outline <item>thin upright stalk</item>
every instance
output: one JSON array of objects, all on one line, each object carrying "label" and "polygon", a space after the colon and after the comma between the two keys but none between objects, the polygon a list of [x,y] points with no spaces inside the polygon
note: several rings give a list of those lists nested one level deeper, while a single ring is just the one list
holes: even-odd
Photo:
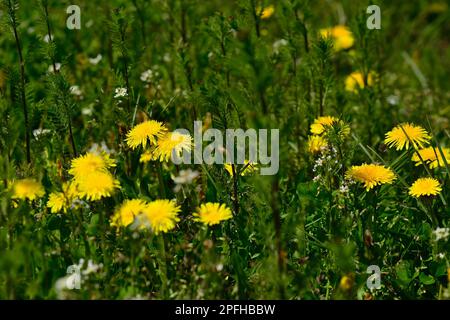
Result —
[{"label": "thin upright stalk", "polygon": [[15,13],[15,9],[10,0],[8,0],[8,7],[10,20],[11,24],[19,57],[20,77],[21,84],[20,89],[21,93],[21,97],[23,108],[25,127],[26,153],[27,163],[31,163],[30,138],[30,127],[28,114],[28,110],[26,98],[25,87],[25,75],[24,62],[20,40],[19,35],[17,29],[17,25],[18,25]]},{"label": "thin upright stalk", "polygon": [[167,268],[166,255],[165,246],[165,242],[163,234],[162,234],[158,236],[157,235],[158,241],[158,245],[159,253],[158,251],[160,261],[159,262],[159,267],[161,268],[160,272],[161,284],[161,294],[162,298],[167,298],[168,289],[167,285],[168,283]]},{"label": "thin upright stalk", "polygon": [[275,232],[275,236],[277,255],[277,261],[279,276],[278,287],[280,299],[285,299],[284,278],[284,254],[282,249],[281,232],[281,216],[279,208],[279,181],[277,177],[275,177],[272,186],[272,195],[271,204],[274,224]]},{"label": "thin upright stalk", "polygon": [[[47,28],[47,32],[49,39],[49,43],[52,43],[52,36],[49,18],[48,9],[48,3],[45,1],[43,1],[42,4],[44,12],[44,16]],[[52,54],[51,59],[53,70],[54,73],[58,73],[59,71],[56,66],[56,63],[54,55],[53,56]]]},{"label": "thin upright stalk", "polygon": [[233,208],[235,216],[237,216],[239,212],[239,207],[238,188],[238,175],[237,173],[235,164],[231,164],[232,169],[233,183],[233,200],[232,198],[233,204]]}]

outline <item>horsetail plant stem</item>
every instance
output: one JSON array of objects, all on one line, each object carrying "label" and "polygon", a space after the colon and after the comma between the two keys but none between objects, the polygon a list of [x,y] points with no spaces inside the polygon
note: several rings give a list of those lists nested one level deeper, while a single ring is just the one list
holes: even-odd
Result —
[{"label": "horsetail plant stem", "polygon": [[23,57],[21,44],[18,32],[18,22],[17,18],[16,13],[18,7],[18,3],[14,0],[8,0],[6,1],[10,25],[12,29],[14,36],[17,50],[19,58],[20,76],[20,91],[23,109],[25,125],[25,133],[26,153],[27,163],[30,164],[31,162],[30,139],[30,128],[26,96],[25,87],[25,69],[24,67],[25,63]]}]

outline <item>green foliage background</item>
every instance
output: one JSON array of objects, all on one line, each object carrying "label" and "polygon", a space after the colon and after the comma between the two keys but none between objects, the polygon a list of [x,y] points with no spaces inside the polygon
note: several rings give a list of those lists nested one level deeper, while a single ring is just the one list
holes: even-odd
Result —
[{"label": "green foliage background", "polygon": [[[412,153],[389,150],[383,143],[385,133],[402,121],[423,125],[441,146],[449,146],[450,12],[446,1],[255,1],[142,0],[124,1],[3,1],[0,17],[0,177],[0,299],[38,299],[61,298],[100,299],[146,298],[273,299],[434,299],[448,297],[449,243],[432,241],[433,226],[422,207],[407,192],[407,185],[428,172],[410,162]],[[276,176],[242,176],[235,182],[221,166],[163,166],[161,178],[154,166],[139,164],[139,154],[126,148],[124,134],[135,124],[149,118],[166,122],[171,129],[192,128],[194,120],[205,120],[210,116],[214,128],[280,128],[280,170]],[[115,174],[123,188],[112,197],[66,214],[51,214],[46,206],[47,196],[32,203],[20,202],[18,207],[12,206],[10,184],[15,179],[32,176],[41,181],[48,193],[61,187],[73,156],[86,152],[92,144],[103,142],[117,153]],[[164,235],[163,243],[150,233],[115,232],[106,221],[124,199],[135,198],[176,198],[183,210],[178,228]],[[314,159],[306,150],[310,124],[321,114],[339,116],[351,125],[351,138],[337,143],[341,149],[338,165],[323,173],[323,182],[314,182]],[[352,165],[375,161],[391,165],[402,179],[371,194],[354,185],[346,198],[338,191],[346,168]],[[54,283],[66,274],[67,267],[82,258],[103,264],[102,270],[86,278],[80,289],[58,294]],[[204,201],[222,202],[233,208],[234,218],[213,228],[202,227],[192,221],[191,213]],[[319,38],[319,29],[346,23],[355,36],[353,49],[334,53],[331,42]],[[443,193],[431,203],[441,226],[449,226],[449,172],[445,167],[430,172],[443,183]],[[352,93],[344,90],[346,76],[355,70],[375,71],[379,78],[375,85]],[[202,173],[197,186],[189,186],[182,194],[173,192],[172,174],[189,167]],[[24,59],[25,87],[21,83],[19,59],[8,15],[8,6],[18,3],[14,11]],[[66,8],[73,3],[81,6],[81,30],[66,29]],[[376,3],[381,9],[381,30],[366,29],[367,5]],[[382,271],[382,288],[370,291],[366,286],[368,265],[378,265]],[[27,163],[22,91],[28,107],[31,163]],[[150,67],[160,74],[147,88],[139,76]],[[116,87],[129,87],[129,97],[118,103],[113,94]],[[276,11],[269,19],[260,19],[256,9],[273,5]],[[72,85],[80,86],[82,98],[69,93]],[[349,290],[339,284],[343,276],[352,280]],[[41,128],[52,130],[36,138],[32,131]],[[61,62],[61,72],[49,72],[49,66]],[[88,61],[99,54],[103,57],[97,65]],[[43,41],[50,27],[53,42]],[[280,39],[286,40],[286,45],[273,45]]]}]

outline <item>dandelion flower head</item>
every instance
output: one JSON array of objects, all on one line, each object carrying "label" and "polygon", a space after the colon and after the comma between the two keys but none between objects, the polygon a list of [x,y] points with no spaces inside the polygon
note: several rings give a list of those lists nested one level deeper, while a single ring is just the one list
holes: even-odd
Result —
[{"label": "dandelion flower head", "polygon": [[[444,167],[445,163],[439,148],[427,147],[428,148],[421,149],[414,153],[412,157],[412,162],[416,162],[416,166],[419,166],[422,162],[429,165],[430,169],[433,169],[439,167]],[[450,148],[441,148],[443,154],[447,163],[450,164]]]},{"label": "dandelion flower head", "polygon": [[339,51],[351,48],[355,41],[354,37],[352,33],[349,28],[343,25],[338,25],[332,28],[320,29],[320,33],[322,37],[330,37],[333,41],[335,51]]},{"label": "dandelion flower head", "polygon": [[364,184],[367,192],[378,185],[387,184],[391,184],[395,179],[395,175],[392,170],[381,165],[373,164],[364,164],[357,166],[353,166],[347,171],[346,176],[348,178]]},{"label": "dandelion flower head", "polygon": [[149,203],[148,204],[143,211],[143,213],[138,216],[138,219],[141,223],[141,227],[149,226],[156,235],[162,232],[165,233],[175,228],[176,224],[179,220],[178,214],[181,210],[179,206],[177,206],[175,202],[170,200],[163,199],[161,200],[156,200]]},{"label": "dandelion flower head", "polygon": [[404,123],[397,126],[390,131],[386,133],[385,142],[389,147],[395,147],[397,151],[401,150],[405,148],[408,149],[411,143],[415,148],[419,147],[422,148],[429,143],[431,137],[425,129],[420,126],[408,123]]},{"label": "dandelion flower head", "polygon": [[156,147],[154,151],[156,159],[157,157],[161,161],[168,161],[171,156],[173,151],[176,155],[180,156],[183,150],[190,151],[192,146],[192,137],[188,134],[184,134],[177,132],[169,132],[159,139]]},{"label": "dandelion flower head", "polygon": [[208,202],[210,203],[203,204],[198,208],[196,213],[194,213],[194,220],[201,222],[206,225],[210,226],[218,224],[221,222],[232,218],[232,214],[230,209],[223,204],[218,203],[214,203]]},{"label": "dandelion flower head", "polygon": [[417,198],[425,196],[434,196],[439,194],[442,190],[439,181],[433,178],[426,177],[428,178],[420,178],[415,181],[411,186],[409,189],[409,194],[412,196]]},{"label": "dandelion flower head", "polygon": [[120,227],[126,227],[131,224],[134,220],[136,216],[142,213],[146,207],[146,203],[142,200],[138,199],[132,199],[130,200],[125,200],[112,217],[111,220],[111,226]]},{"label": "dandelion flower head", "polygon": [[146,147],[148,142],[151,145],[155,145],[157,138],[161,137],[167,130],[164,124],[155,120],[150,120],[141,123],[132,128],[127,134],[126,142],[130,148],[134,149],[140,146],[144,148]]},{"label": "dandelion flower head", "polygon": [[12,198],[15,199],[29,200],[31,201],[43,196],[45,194],[45,190],[41,184],[35,180],[30,178],[25,178],[27,179],[23,179],[15,181],[13,185],[13,193]]},{"label": "dandelion flower head", "polygon": [[72,160],[70,169],[69,174],[73,175],[75,179],[84,178],[92,173],[99,171],[106,171],[110,168],[115,166],[114,160],[110,158],[108,154],[104,153],[101,154],[93,152],[89,152]]},{"label": "dandelion flower head", "polygon": [[[364,77],[362,73],[358,71],[356,71],[347,76],[346,80],[345,81],[345,88],[347,91],[356,92],[358,88],[365,88]],[[372,87],[373,83],[373,73],[369,73],[367,77],[367,85]]]},{"label": "dandelion flower head", "polygon": [[105,197],[110,197],[116,188],[120,188],[120,183],[114,177],[111,173],[102,171],[96,171],[84,177],[80,178],[76,180],[78,190],[80,196],[92,201],[99,200]]}]

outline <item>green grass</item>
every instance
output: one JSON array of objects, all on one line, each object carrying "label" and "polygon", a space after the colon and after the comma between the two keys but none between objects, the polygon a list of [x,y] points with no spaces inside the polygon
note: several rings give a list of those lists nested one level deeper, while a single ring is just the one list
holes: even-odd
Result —
[{"label": "green grass", "polygon": [[[81,30],[68,30],[66,25],[68,1],[30,1],[2,0],[0,21],[0,298],[7,299],[346,299],[449,299],[450,246],[447,240],[434,240],[433,229],[450,226],[449,158],[436,169],[412,162],[413,149],[397,151],[384,144],[385,134],[400,123],[409,122],[424,127],[432,136],[431,143],[442,157],[450,144],[450,85],[449,8],[445,1],[298,1],[206,1],[192,0],[76,1],[81,9]],[[201,120],[214,128],[280,129],[280,169],[277,175],[231,175],[220,165],[175,165],[170,162],[139,163],[141,149],[131,150],[124,141],[130,128],[147,119],[163,121],[171,131],[181,127],[192,131],[194,120]],[[109,197],[84,203],[65,212],[53,213],[47,207],[48,197],[70,179],[71,160],[103,142],[117,163],[111,172],[122,186]],[[125,199],[175,199],[181,210],[176,228],[163,234],[110,226],[109,219]],[[360,183],[349,184],[344,175],[351,166],[376,162],[394,170],[396,181],[366,191]],[[320,115],[335,116],[350,126],[351,134],[342,136],[339,124],[326,132],[328,144],[336,150],[314,155],[307,151],[311,124]],[[221,202],[233,211],[233,218],[208,228],[192,219],[197,207],[206,202]],[[102,267],[83,277],[80,290],[61,290],[58,286],[70,266],[84,258]],[[340,24],[349,26],[355,41],[350,49],[335,51],[332,41],[319,37],[320,30]],[[12,200],[14,183],[23,178],[32,178],[42,183],[46,194],[33,201]],[[439,196],[414,199],[407,190],[418,177],[434,176],[443,188]],[[365,79],[373,72],[375,83],[352,92],[345,90],[345,78],[354,71],[362,71]],[[366,29],[367,5],[376,3],[381,9],[381,30]],[[199,172],[199,177],[176,193],[173,177],[188,168]],[[382,272],[380,289],[367,289],[367,266],[378,265]],[[260,18],[258,8],[274,5],[274,14],[267,19]],[[141,74],[151,68],[154,74],[150,83],[142,82]],[[128,97],[113,98],[118,87],[128,88]],[[36,129],[50,130],[35,137]],[[81,94],[74,94],[72,86],[78,86]],[[50,30],[52,41],[43,41]],[[348,184],[348,192],[339,191]],[[91,60],[101,54],[101,61]]]}]

